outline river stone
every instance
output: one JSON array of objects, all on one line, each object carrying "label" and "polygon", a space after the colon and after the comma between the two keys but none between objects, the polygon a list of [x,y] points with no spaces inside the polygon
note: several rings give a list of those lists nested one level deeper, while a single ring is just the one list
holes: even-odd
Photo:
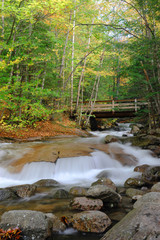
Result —
[{"label": "river stone", "polygon": [[51,213],[47,213],[44,215],[46,215],[48,219],[52,222],[52,232],[61,232],[65,230],[66,228],[66,226],[58,217]]},{"label": "river stone", "polygon": [[102,240],[159,240],[160,238],[160,224],[159,226],[160,220],[160,209],[159,204],[154,204],[146,203],[141,206],[135,209],[130,212],[118,223],[105,234],[101,239]]},{"label": "river stone", "polygon": [[142,164],[144,165],[136,166],[134,169],[134,171],[137,172],[142,172],[140,173],[146,172],[144,171],[150,167],[150,166],[146,164]]},{"label": "river stone", "polygon": [[76,199],[75,197],[71,203],[71,207],[72,209],[83,210],[99,210],[103,207],[103,203],[102,200],[98,199],[94,199],[83,197],[76,197]]},{"label": "river stone", "polygon": [[152,192],[148,193],[144,195],[134,203],[133,207],[136,208],[141,207],[144,203],[148,203],[153,204],[151,203],[159,204],[160,206],[160,192]]},{"label": "river stone", "polygon": [[86,196],[100,199],[105,203],[105,205],[109,203],[110,207],[112,204],[116,204],[120,202],[122,198],[121,197],[121,196],[112,189],[104,185],[93,185],[95,186],[91,186],[88,190],[86,194]]},{"label": "river stone", "polygon": [[146,169],[146,170],[142,175],[142,177],[143,181],[150,185],[152,185],[160,181],[160,166],[153,166],[155,167],[150,167]]},{"label": "river stone", "polygon": [[36,190],[37,187],[33,185],[28,184],[22,185],[21,185],[8,188],[10,189],[17,195],[22,198],[29,197],[33,196],[35,194]]},{"label": "river stone", "polygon": [[85,196],[87,191],[87,189],[83,187],[77,187],[79,186],[75,187],[72,187],[69,192],[71,194],[75,196]]},{"label": "river stone", "polygon": [[43,240],[48,238],[51,234],[52,224],[50,220],[48,219],[44,213],[36,211],[24,210],[12,210],[14,211],[9,211],[4,213],[1,218],[0,227],[1,228],[5,230],[5,229],[18,227],[19,228],[22,230],[22,235],[24,240],[30,240],[34,239]]},{"label": "river stone", "polygon": [[129,178],[125,181],[124,186],[127,187],[134,187],[132,188],[136,187],[140,187],[145,186],[146,183],[140,178]]},{"label": "river stone", "polygon": [[131,129],[131,133],[134,135],[138,134],[140,130],[140,128],[136,125],[132,125]]},{"label": "river stone", "polygon": [[115,191],[116,191],[116,185],[108,178],[103,177],[101,178],[100,178],[96,181],[91,184],[91,186],[98,185],[105,185],[111,188]]},{"label": "river stone", "polygon": [[107,135],[104,140],[105,143],[107,144],[113,142],[117,142],[118,140],[119,139],[115,136],[111,135]]},{"label": "river stone", "polygon": [[111,220],[109,218],[105,213],[98,211],[83,211],[82,213],[78,213],[73,215],[72,223],[73,227],[79,231],[84,232],[101,233],[105,231],[110,225],[111,224]]},{"label": "river stone", "polygon": [[126,195],[132,198],[135,196],[140,195],[142,196],[144,193],[144,191],[137,189],[132,188],[128,188],[126,191]]},{"label": "river stone", "polygon": [[18,198],[15,193],[8,189],[0,189],[0,201],[11,200],[17,199]]},{"label": "river stone", "polygon": [[159,182],[155,184],[154,184],[151,189],[152,192],[160,192],[160,182]]},{"label": "river stone", "polygon": [[38,187],[53,187],[59,185],[59,184],[56,180],[50,179],[42,179],[38,181],[33,184],[36,185]]},{"label": "river stone", "polygon": [[54,191],[49,193],[49,195],[53,198],[62,199],[66,199],[70,197],[70,195],[66,190],[62,189],[58,189],[58,190],[55,191],[54,189]]}]

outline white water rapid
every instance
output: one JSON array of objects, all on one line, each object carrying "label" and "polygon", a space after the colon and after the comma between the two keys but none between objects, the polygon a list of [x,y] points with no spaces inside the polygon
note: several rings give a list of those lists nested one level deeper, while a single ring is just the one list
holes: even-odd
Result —
[{"label": "white water rapid", "polygon": [[[0,188],[11,186],[24,184],[29,183],[33,183],[41,179],[53,179],[65,185],[84,186],[89,186],[93,181],[97,180],[97,175],[103,171],[105,171],[110,179],[117,185],[122,185],[126,179],[132,176],[137,176],[138,173],[132,171],[135,166],[124,166],[118,161],[114,159],[114,155],[111,154],[109,155],[101,151],[95,150],[91,153],[91,156],[83,156],[68,158],[62,158],[58,159],[56,163],[46,162],[35,162],[27,163],[20,172],[16,173],[12,173],[9,169],[10,169],[10,163],[17,158],[19,158],[29,151],[33,143],[23,143],[19,144],[11,143],[0,143]],[[159,159],[152,156],[150,151],[141,149],[136,147],[133,147],[129,144],[122,144],[117,142],[115,143],[109,143],[110,150],[112,147],[121,149],[127,154],[133,155],[138,161],[136,165],[148,164],[151,165],[159,165],[160,161]],[[83,142],[88,143],[100,144],[108,133],[110,135],[121,136],[126,134],[130,137],[129,129],[128,125],[120,131],[113,131],[93,132],[94,137],[88,138],[75,139],[75,141]],[[63,141],[68,141],[68,138]]]}]

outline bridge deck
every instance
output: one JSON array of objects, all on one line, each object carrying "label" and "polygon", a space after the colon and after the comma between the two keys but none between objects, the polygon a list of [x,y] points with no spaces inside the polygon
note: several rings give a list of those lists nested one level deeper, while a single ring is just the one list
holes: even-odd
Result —
[{"label": "bridge deck", "polygon": [[77,112],[81,111],[83,113],[91,114],[95,115],[96,118],[116,117],[128,116],[133,116],[137,111],[143,107],[148,105],[149,104],[142,99],[132,99],[126,100],[114,100],[100,101],[90,102],[86,101],[82,103],[84,104],[78,107]]}]

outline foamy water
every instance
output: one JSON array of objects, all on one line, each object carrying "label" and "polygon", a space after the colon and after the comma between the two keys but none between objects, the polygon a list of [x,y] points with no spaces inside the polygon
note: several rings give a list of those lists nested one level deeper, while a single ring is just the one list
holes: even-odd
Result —
[{"label": "foamy water", "polygon": [[[56,163],[46,162],[34,162],[24,165],[23,169],[18,173],[12,173],[7,170],[10,168],[10,162],[15,160],[15,158],[20,157],[30,149],[30,146],[27,144],[15,145],[17,144],[0,144],[0,186],[1,188],[9,186],[18,185],[29,183],[33,183],[41,179],[53,179],[63,184],[68,185],[90,186],[93,181],[97,180],[97,175],[102,172],[105,171],[108,177],[117,185],[123,185],[126,179],[132,176],[136,176],[139,174],[133,171],[135,166],[123,166],[121,163],[114,159],[114,155],[109,155],[101,151],[95,151],[89,156],[84,156],[68,158],[64,158],[58,159]],[[127,154],[133,155],[138,161],[136,165],[148,164],[151,165],[160,165],[160,159],[152,156],[150,151],[141,149],[136,147],[132,147],[130,144],[110,143],[109,147],[112,151],[112,148],[120,148]],[[107,134],[103,132],[98,132],[96,138],[84,139],[80,139],[80,141],[88,142],[93,141],[97,141],[97,143],[104,138]],[[129,134],[128,129],[117,133],[119,136],[124,134],[124,132]],[[117,132],[114,131],[115,136]]]}]

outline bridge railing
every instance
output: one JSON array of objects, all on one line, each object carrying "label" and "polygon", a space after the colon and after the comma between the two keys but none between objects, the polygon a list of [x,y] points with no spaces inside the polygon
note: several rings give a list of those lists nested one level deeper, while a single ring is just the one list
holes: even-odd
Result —
[{"label": "bridge railing", "polygon": [[113,112],[118,111],[122,111],[129,110],[137,112],[142,106],[148,105],[149,104],[142,99],[126,99],[124,100],[113,100],[99,101],[91,102],[85,101],[84,100],[83,105],[79,106],[79,107],[81,110],[83,112],[92,110],[92,112],[107,111],[111,111]]}]

